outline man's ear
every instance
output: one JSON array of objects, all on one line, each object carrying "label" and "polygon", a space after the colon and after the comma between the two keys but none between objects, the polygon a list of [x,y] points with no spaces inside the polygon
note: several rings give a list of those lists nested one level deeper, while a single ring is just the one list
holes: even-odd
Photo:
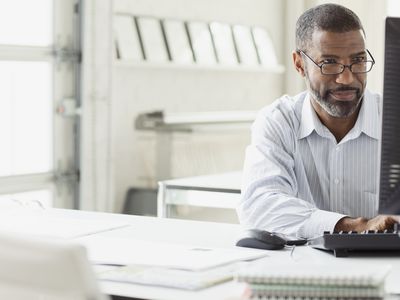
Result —
[{"label": "man's ear", "polygon": [[304,66],[302,57],[300,53],[301,52],[293,51],[292,53],[293,61],[295,68],[299,74],[303,77],[305,76]]}]

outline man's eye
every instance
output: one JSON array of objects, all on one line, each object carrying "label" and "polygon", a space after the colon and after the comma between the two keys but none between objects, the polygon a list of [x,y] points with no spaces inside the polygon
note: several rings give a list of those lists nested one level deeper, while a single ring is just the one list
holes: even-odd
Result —
[{"label": "man's eye", "polygon": [[325,59],[320,63],[331,64],[336,63],[336,60],[334,59]]},{"label": "man's eye", "polygon": [[352,59],[354,63],[355,62],[362,62],[366,60],[366,57],[356,57]]}]

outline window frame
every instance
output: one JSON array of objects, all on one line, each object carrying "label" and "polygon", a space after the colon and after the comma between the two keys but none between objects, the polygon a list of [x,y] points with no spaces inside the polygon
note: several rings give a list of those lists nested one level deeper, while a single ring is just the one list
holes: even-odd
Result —
[{"label": "window frame", "polygon": [[64,99],[74,99],[78,105],[79,85],[78,79],[80,70],[79,17],[79,8],[80,0],[65,0],[61,1],[53,0],[52,5],[52,12],[53,42],[50,46],[8,45],[0,44],[0,61],[42,61],[51,63],[52,73],[52,89],[51,93],[52,101],[51,106],[52,116],[52,150],[53,158],[51,171],[44,173],[23,174],[8,176],[0,176],[0,195],[14,194],[40,190],[50,190],[53,199],[52,207],[73,208],[77,205],[77,191],[79,167],[77,159],[78,140],[77,133],[77,127],[79,123],[79,116],[64,116],[57,112]]}]

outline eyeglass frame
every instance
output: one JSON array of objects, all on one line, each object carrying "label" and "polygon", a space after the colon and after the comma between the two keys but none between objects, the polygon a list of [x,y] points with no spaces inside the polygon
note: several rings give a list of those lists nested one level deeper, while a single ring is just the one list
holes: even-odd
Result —
[{"label": "eyeglass frame", "polygon": [[[369,56],[370,56],[372,60],[367,60],[362,62],[372,62],[371,68],[368,71],[364,72],[353,72],[352,70],[352,66],[355,64],[361,63],[359,62],[354,62],[348,65],[340,63],[324,63],[318,64],[307,54],[302,50],[297,50],[297,52],[303,54],[310,60],[319,68],[322,75],[337,75],[341,74],[345,71],[346,67],[354,74],[365,74],[371,71],[375,63],[375,60],[372,55],[368,49],[365,49]],[[328,65],[331,64],[335,64],[343,66],[343,68],[341,72],[337,73],[331,73],[327,74],[322,72],[323,65]]]}]

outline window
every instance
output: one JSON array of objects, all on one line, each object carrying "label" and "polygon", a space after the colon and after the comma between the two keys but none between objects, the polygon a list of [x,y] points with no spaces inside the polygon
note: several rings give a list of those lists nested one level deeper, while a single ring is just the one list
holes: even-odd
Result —
[{"label": "window", "polygon": [[63,145],[74,145],[74,129],[77,121],[73,118],[64,118],[56,114],[56,107],[66,98],[74,98],[75,88],[74,84],[75,68],[70,66],[76,63],[64,58],[60,59],[57,49],[70,50],[76,33],[73,31],[75,19],[73,17],[76,0],[57,1],[53,0],[0,0],[0,146],[0,202],[9,199],[23,199],[25,203],[30,199],[34,202],[40,201],[45,206],[70,207],[74,201],[71,191],[65,188],[65,179],[59,174],[70,174],[75,155],[73,146],[63,147]]},{"label": "window", "polygon": [[42,46],[50,46],[53,42],[53,0],[0,0],[0,44],[5,45],[19,45]]},{"label": "window", "polygon": [[5,146],[0,148],[0,176],[7,176],[37,173],[43,173],[51,171],[53,167],[52,141],[52,104],[51,100],[52,84],[52,72],[50,62],[8,61],[0,61],[0,106],[0,143]]}]

